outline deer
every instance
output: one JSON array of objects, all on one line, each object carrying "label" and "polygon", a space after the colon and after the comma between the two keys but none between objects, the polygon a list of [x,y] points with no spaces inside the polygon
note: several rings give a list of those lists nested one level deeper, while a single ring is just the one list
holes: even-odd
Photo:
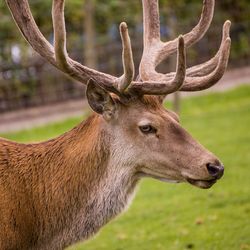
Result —
[{"label": "deer", "polygon": [[[17,143],[6,139],[0,139],[0,249],[62,249],[77,242],[87,240],[97,233],[101,228],[127,208],[135,196],[137,184],[144,178],[153,178],[164,182],[187,183],[202,189],[209,189],[223,176],[224,167],[221,161],[191,136],[181,125],[177,114],[163,107],[163,101],[166,96],[177,91],[200,91],[210,88],[221,79],[227,67],[230,51],[230,21],[226,21],[223,27],[221,45],[215,56],[207,62],[187,68],[186,63],[186,49],[197,42],[204,36],[210,25],[213,17],[215,0],[204,0],[200,20],[191,31],[171,41],[163,42],[160,33],[159,5],[158,0],[142,0],[143,11],[144,39],[143,53],[139,68],[139,75],[135,78],[135,68],[130,37],[126,23],[122,22],[119,26],[122,44],[123,75],[118,77],[89,68],[70,58],[67,51],[64,12],[64,0],[52,0],[52,15],[54,34],[54,44],[50,44],[42,34],[35,22],[27,0],[5,0],[12,15],[23,36],[36,52],[54,66],[68,76],[86,85],[86,97],[93,112],[88,118],[71,130],[56,138],[44,142],[28,144]],[[164,74],[157,72],[156,67],[173,53],[177,53],[176,71]]]}]

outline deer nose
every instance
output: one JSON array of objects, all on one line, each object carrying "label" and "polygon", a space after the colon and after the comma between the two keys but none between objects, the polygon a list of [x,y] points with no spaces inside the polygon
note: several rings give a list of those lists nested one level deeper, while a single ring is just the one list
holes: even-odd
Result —
[{"label": "deer nose", "polygon": [[215,165],[211,163],[208,163],[207,166],[208,174],[209,172],[210,176],[215,177],[213,178],[219,179],[223,176],[224,172],[224,166],[222,165]]}]

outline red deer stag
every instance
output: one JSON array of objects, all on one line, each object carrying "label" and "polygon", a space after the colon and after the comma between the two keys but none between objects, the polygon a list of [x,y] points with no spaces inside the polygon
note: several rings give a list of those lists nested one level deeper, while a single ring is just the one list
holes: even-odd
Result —
[{"label": "red deer stag", "polygon": [[[123,47],[123,60],[124,74],[120,77],[116,77],[96,71],[78,63],[68,56],[66,48],[66,34],[64,16],[64,0],[54,0],[52,11],[54,34],[54,47],[50,44],[40,32],[32,16],[27,0],[5,0],[20,30],[33,49],[57,68],[73,78],[85,84],[88,82],[86,93],[89,104],[95,113],[77,127],[55,139],[36,144],[20,144],[2,139],[0,141],[0,249],[62,249],[80,240],[86,240],[96,233],[101,227],[124,210],[132,199],[135,188],[141,177],[151,177],[162,181],[187,182],[201,188],[209,188],[223,175],[224,167],[218,159],[195,140],[181,127],[176,114],[164,109],[162,103],[163,97],[176,91],[198,91],[206,89],[215,84],[223,75],[227,66],[231,42],[229,37],[230,21],[225,22],[221,45],[217,54],[208,62],[186,69],[185,49],[200,40],[209,28],[213,15],[215,0],[204,0],[202,14],[199,22],[192,31],[172,41],[162,42],[160,38],[160,29],[158,0],[142,0],[144,21],[144,48],[138,78],[134,81],[134,66],[131,46],[126,23],[121,23],[120,30]],[[177,68],[175,73],[161,74],[156,71],[156,66],[169,56],[177,51]]]}]

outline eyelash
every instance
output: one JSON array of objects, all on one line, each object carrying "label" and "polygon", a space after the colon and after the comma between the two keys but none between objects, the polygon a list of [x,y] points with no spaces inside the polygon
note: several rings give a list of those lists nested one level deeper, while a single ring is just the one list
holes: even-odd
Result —
[{"label": "eyelash", "polygon": [[142,125],[144,126],[139,126],[140,131],[144,134],[155,134],[157,131],[157,129],[150,125]]}]

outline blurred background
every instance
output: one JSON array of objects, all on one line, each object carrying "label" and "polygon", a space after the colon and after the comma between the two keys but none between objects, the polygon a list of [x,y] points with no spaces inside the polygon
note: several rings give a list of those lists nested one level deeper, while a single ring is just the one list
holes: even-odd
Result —
[{"label": "blurred background", "polygon": [[[143,30],[142,23],[142,11],[140,1],[99,0],[72,0],[67,2],[65,11],[68,35],[68,50],[71,57],[88,66],[117,76],[122,74],[121,45],[120,37],[118,28],[121,21],[127,21],[132,41],[136,70],[141,59]],[[72,81],[48,64],[33,51],[20,34],[14,23],[5,4],[2,0],[0,6],[0,15],[1,19],[0,28],[0,113],[27,108],[80,99],[84,98],[84,92],[82,86]],[[188,50],[188,66],[203,62],[215,54],[219,46],[223,22],[229,18],[233,23],[231,35],[233,42],[229,69],[250,66],[250,20],[249,16],[250,4],[249,0],[223,0],[216,3],[215,17],[209,31],[202,41]],[[176,1],[168,0],[161,0],[161,33],[164,40],[172,39],[181,34],[188,32],[198,21],[201,11],[202,0],[180,0]],[[41,30],[48,40],[53,44],[53,33],[51,17],[51,0],[30,0],[30,4],[35,18]],[[165,68],[169,71],[175,70],[175,55],[172,60],[168,60],[158,69],[164,72]]]},{"label": "blurred background", "polygon": [[[250,0],[216,0],[215,14],[211,27],[204,38],[192,48],[188,49],[187,58],[188,67],[203,62],[213,56],[219,48],[224,20],[232,20],[231,36],[232,40],[231,57],[227,73],[220,83],[201,96],[186,96],[186,94],[175,94],[166,105],[180,113],[183,125],[206,146],[222,158],[228,168],[225,177],[218,186],[207,192],[202,192],[186,185],[182,186],[173,186],[151,181],[144,181],[134,204],[127,214],[111,224],[95,239],[85,246],[79,245],[71,249],[200,249],[250,249],[250,189],[249,185],[250,139],[249,127],[250,121]],[[32,50],[23,38],[14,23],[5,3],[0,1],[0,133],[3,137],[21,142],[41,141],[58,135],[71,128],[82,120],[89,113],[85,98],[84,86],[70,79],[51,66]],[[68,51],[72,58],[88,66],[117,76],[122,74],[121,43],[118,29],[120,22],[124,21],[128,23],[132,43],[136,69],[138,68],[142,53],[142,43],[143,33],[141,0],[72,0],[66,2],[65,14],[66,18]],[[191,30],[198,22],[202,6],[202,0],[160,0],[161,18],[161,33],[163,40],[170,40]],[[36,21],[42,32],[51,43],[53,43],[51,12],[51,0],[30,0],[29,2]],[[160,65],[158,71],[167,72],[175,70],[175,55]]]}]

